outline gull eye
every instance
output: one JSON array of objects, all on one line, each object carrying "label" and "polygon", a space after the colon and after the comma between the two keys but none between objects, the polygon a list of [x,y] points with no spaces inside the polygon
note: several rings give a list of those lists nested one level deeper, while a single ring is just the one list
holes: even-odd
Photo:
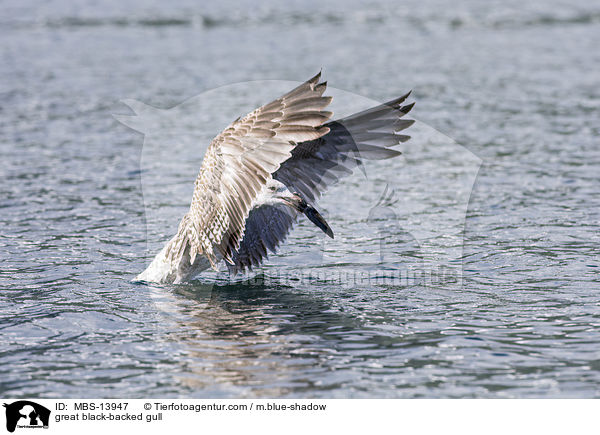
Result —
[{"label": "gull eye", "polygon": [[270,186],[269,189],[274,192],[275,190],[276,192],[276,187],[274,186]]}]

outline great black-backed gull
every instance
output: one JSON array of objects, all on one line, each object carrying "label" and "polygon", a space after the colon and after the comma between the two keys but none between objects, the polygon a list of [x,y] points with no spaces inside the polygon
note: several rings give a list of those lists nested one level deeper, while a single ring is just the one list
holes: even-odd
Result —
[{"label": "great black-backed gull", "polygon": [[323,96],[327,82],[319,83],[320,73],[281,97],[236,120],[213,139],[205,154],[197,179],[190,208],[181,221],[176,234],[136,279],[149,282],[178,283],[191,280],[201,272],[210,268],[217,270],[220,262],[224,260],[230,272],[235,274],[257,266],[284,241],[301,213],[329,236],[334,237],[330,227],[313,205],[324,190],[361,164],[363,159],[386,159],[402,154],[390,147],[410,139],[401,132],[415,121],[402,119],[415,104],[402,105],[410,93],[386,103],[338,120],[330,121],[333,112],[323,110],[330,104],[332,97]]}]

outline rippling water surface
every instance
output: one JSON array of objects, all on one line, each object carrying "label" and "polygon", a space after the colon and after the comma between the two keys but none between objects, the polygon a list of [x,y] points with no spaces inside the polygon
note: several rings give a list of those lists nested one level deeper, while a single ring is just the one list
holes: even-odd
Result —
[{"label": "rippling water surface", "polygon": [[[0,20],[0,262],[0,391],[4,396],[53,397],[596,397],[600,396],[599,175],[600,9],[589,2],[462,2],[448,9],[445,2],[430,0],[394,5],[390,2],[279,3],[227,2],[208,8],[189,2],[78,3],[8,1]],[[151,143],[113,118],[113,114],[132,114],[120,101],[129,97],[165,110],[220,86],[252,80],[304,80],[322,68],[331,86],[380,102],[413,88],[414,118],[420,121],[398,162],[371,166],[332,190],[321,205],[341,242],[324,246],[322,236],[302,222],[283,250],[248,282],[228,282],[217,276],[191,285],[149,286],[129,282],[147,264],[155,248],[173,233],[190,195],[201,157],[188,142],[170,136],[168,128],[153,140],[162,144],[164,177],[154,178],[142,159]],[[319,272],[390,273],[395,267],[448,261],[449,266],[462,268],[462,286],[442,280],[436,284],[330,280]],[[231,104],[244,101],[244,110],[264,102],[270,90],[242,95],[224,87],[226,100],[212,113],[199,113],[183,130],[203,144],[239,114]],[[473,190],[449,192],[466,172],[464,160],[453,160],[426,130],[436,129],[473,157]],[[444,232],[444,215],[458,196],[468,199],[463,232]],[[384,214],[368,214],[388,184],[395,192]],[[449,184],[428,175],[443,172]],[[399,254],[391,264],[381,252]],[[434,222],[439,231],[418,232]],[[164,189],[152,197],[146,186]],[[382,242],[379,230],[383,224],[388,238]],[[313,278],[297,279],[299,271]]]}]

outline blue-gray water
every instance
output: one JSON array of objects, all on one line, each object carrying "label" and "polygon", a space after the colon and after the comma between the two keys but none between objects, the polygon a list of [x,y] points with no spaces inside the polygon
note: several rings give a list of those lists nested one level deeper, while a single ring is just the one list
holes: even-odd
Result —
[{"label": "blue-gray water", "polygon": [[[599,191],[600,8],[592,2],[552,1],[445,2],[429,0],[402,3],[365,2],[225,3],[209,7],[189,2],[69,2],[3,2],[0,23],[0,395],[8,397],[398,397],[600,397]],[[119,100],[133,98],[166,109],[215,87],[252,80],[305,80],[322,67],[331,86],[381,101],[413,88],[414,118],[448,135],[482,160],[470,198],[465,220],[462,287],[366,284],[344,285],[318,280],[297,282],[275,278],[281,268],[293,269],[286,259],[314,245],[311,228],[305,225],[292,235],[281,257],[273,256],[263,275],[268,279],[247,284],[148,286],[129,282],[151,259],[146,245],[167,238],[178,222],[166,222],[161,234],[147,230],[141,166],[143,136],[117,122],[112,115],[129,111]],[[340,267],[371,270],[380,241],[367,232],[334,256]],[[359,224],[351,217],[358,205],[347,196],[339,197],[348,214],[334,210],[331,196],[326,207],[331,225],[338,233]],[[405,172],[419,163],[420,138],[416,135],[403,147]],[[374,176],[345,180],[374,204],[383,186],[359,188]],[[164,189],[191,191],[193,178],[164,179]],[[404,176],[394,188],[398,197],[409,191],[411,178]],[[428,191],[437,187],[420,181],[422,203],[429,204]],[[223,127],[234,118],[217,112],[215,122]],[[413,220],[428,210],[402,210]],[[317,268],[337,268],[329,256]],[[217,130],[197,133],[210,138]]]}]

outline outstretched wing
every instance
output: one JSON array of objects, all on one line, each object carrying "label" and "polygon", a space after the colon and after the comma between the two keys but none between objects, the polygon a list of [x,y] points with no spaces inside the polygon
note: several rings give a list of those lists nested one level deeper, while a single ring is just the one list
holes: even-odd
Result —
[{"label": "outstretched wing", "polygon": [[341,119],[329,122],[324,125],[331,130],[328,134],[316,139],[303,142],[292,150],[292,157],[285,161],[272,177],[282,182],[292,191],[299,192],[308,202],[314,202],[330,186],[336,183],[344,176],[351,174],[356,167],[361,165],[363,160],[379,160],[399,156],[400,152],[389,147],[407,141],[411,137],[400,133],[413,124],[414,120],[401,119],[412,109],[414,103],[401,106],[410,93],[383,104]]},{"label": "outstretched wing", "polygon": [[255,110],[244,117],[235,121],[212,141],[206,153],[197,179],[190,209],[180,224],[178,237],[174,246],[169,249],[169,255],[181,255],[188,247],[192,264],[197,254],[203,252],[208,258],[215,269],[217,252],[230,263],[232,253],[237,250],[244,233],[245,222],[251,205],[265,183],[286,159],[290,158],[291,152],[298,143],[319,138],[330,131],[324,124],[333,114],[323,110],[331,102],[331,97],[322,97],[327,83],[319,83],[320,73],[278,99]]},{"label": "outstretched wing", "polygon": [[289,232],[296,220],[298,214],[292,209],[286,205],[281,204],[273,205],[264,205],[264,204],[251,210],[247,219],[244,236],[237,251],[234,251],[232,256],[233,264],[227,264],[230,273],[234,274],[245,271],[261,264],[263,260],[268,257],[268,251],[275,253],[278,247],[286,238]]},{"label": "outstretched wing", "polygon": [[[330,129],[329,133],[319,138],[300,143],[291,152],[291,157],[283,163],[272,176],[286,185],[289,190],[299,192],[307,201],[314,202],[331,185],[335,184],[342,177],[349,174],[366,159],[375,160],[390,158],[402,154],[390,147],[407,140],[411,137],[400,133],[415,121],[402,119],[411,109],[415,103],[401,106],[410,93],[401,97],[386,103],[336,121],[329,122],[323,125]],[[232,274],[261,264],[269,251],[274,253],[279,245],[288,235],[296,219],[285,217],[277,207],[263,206],[251,211],[246,223],[246,230],[237,252],[233,258],[234,265],[227,265]]]}]

